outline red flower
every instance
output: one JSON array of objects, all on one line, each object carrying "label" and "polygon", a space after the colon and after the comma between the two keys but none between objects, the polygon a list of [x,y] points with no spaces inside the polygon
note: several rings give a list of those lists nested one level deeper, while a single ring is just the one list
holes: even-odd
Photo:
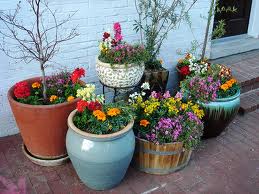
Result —
[{"label": "red flower", "polygon": [[76,68],[72,74],[71,77],[71,79],[74,84],[78,82],[79,79],[83,76],[85,76],[85,70],[82,68]]},{"label": "red flower", "polygon": [[14,94],[16,98],[26,98],[30,96],[30,88],[28,83],[24,81],[22,82],[16,83],[15,86],[14,90]]},{"label": "red flower", "polygon": [[92,100],[88,105],[88,109],[91,111],[100,110],[102,109],[102,105],[97,101],[93,102]]},{"label": "red flower", "polygon": [[103,37],[103,41],[104,41],[108,38],[110,37],[110,33],[106,32],[104,32]]},{"label": "red flower", "polygon": [[88,106],[88,102],[83,100],[79,100],[81,101],[77,102],[77,111],[79,112],[83,112],[86,108]]},{"label": "red flower", "polygon": [[189,66],[184,66],[180,68],[180,71],[183,76],[186,76],[190,74],[190,71]]}]

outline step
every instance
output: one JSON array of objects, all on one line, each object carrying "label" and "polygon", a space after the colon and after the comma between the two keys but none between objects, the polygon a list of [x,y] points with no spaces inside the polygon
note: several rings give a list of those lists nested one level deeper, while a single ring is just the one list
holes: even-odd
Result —
[{"label": "step", "polygon": [[248,92],[246,92],[242,94],[241,93],[241,97],[240,101],[241,100],[239,113],[243,114],[254,111],[257,109],[259,109],[259,88],[257,89],[255,89]]},{"label": "step", "polygon": [[245,93],[259,88],[259,50],[256,50],[252,51],[229,56],[213,60],[211,61],[214,63],[225,64],[229,67],[231,67],[233,74],[239,82],[241,85],[241,93]]}]

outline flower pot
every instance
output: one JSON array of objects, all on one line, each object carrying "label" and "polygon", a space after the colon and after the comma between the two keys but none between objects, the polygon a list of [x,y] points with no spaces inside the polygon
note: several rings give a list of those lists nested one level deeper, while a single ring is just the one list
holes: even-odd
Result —
[{"label": "flower pot", "polygon": [[139,83],[143,75],[145,67],[144,64],[139,65],[137,64],[117,65],[119,64],[110,65],[112,64],[101,62],[97,57],[96,64],[96,70],[100,81],[105,85],[109,87],[116,88],[125,88],[134,86]]},{"label": "flower pot", "polygon": [[167,69],[163,68],[159,70],[145,70],[142,80],[142,83],[147,82],[149,82],[150,86],[150,91],[155,91],[164,93],[166,89],[167,84],[169,76],[169,71]]},{"label": "flower pot", "polygon": [[82,131],[76,127],[73,123],[73,118],[76,112],[76,110],[69,115],[68,120],[69,129],[67,133],[66,143],[68,154],[77,173],[81,180],[89,187],[96,190],[104,190],[112,188],[119,184],[123,178],[127,170],[131,160],[132,159],[135,146],[135,141],[134,134],[132,129],[133,125],[133,121],[128,124],[124,129],[115,133],[106,135],[98,135],[92,134]]},{"label": "flower pot", "polygon": [[140,138],[136,137],[136,147],[132,163],[133,166],[139,170],[151,174],[155,174],[162,175],[171,173],[179,170],[185,167],[188,163],[192,154],[192,150],[187,150],[183,148],[183,143],[181,142],[162,144],[164,145],[157,145],[153,143]]},{"label": "flower pot", "polygon": [[235,95],[231,96],[231,97],[218,99],[215,101],[207,103],[199,103],[204,109],[205,113],[204,122],[204,129],[203,138],[205,139],[215,137],[221,134],[231,122],[234,118],[238,112],[240,105],[240,91],[238,91]]},{"label": "flower pot", "polygon": [[[76,99],[72,101],[54,105],[35,105],[23,104],[16,101],[13,94],[14,86],[9,89],[8,94],[8,99],[14,116],[18,127],[20,131],[22,138],[27,150],[35,157],[42,159],[56,159],[67,155],[65,144],[65,138],[68,127],[67,124],[67,118],[71,111],[76,108],[76,104],[79,99]],[[40,81],[39,77],[31,79],[25,80],[30,84],[36,81]]]}]

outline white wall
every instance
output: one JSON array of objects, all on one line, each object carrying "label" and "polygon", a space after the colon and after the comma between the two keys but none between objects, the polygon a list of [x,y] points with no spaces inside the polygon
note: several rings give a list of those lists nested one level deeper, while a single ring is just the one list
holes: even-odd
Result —
[{"label": "white wall", "polygon": [[[111,29],[114,22],[121,22],[123,33],[126,41],[136,41],[140,38],[133,30],[132,23],[137,16],[135,11],[134,0],[51,0],[51,8],[55,7],[60,11],[60,15],[65,15],[72,11],[78,10],[70,26],[78,25],[78,31],[81,35],[63,46],[59,55],[54,60],[61,65],[55,65],[47,70],[50,72],[65,67],[69,69],[79,66],[81,66],[87,69],[87,76],[85,80],[88,82],[98,82],[95,70],[95,58],[98,53],[98,40],[101,39],[102,33],[107,28]],[[199,0],[191,11],[193,29],[194,37],[187,25],[182,25],[176,30],[170,33],[168,38],[165,42],[161,51],[161,57],[165,62],[164,66],[171,71],[167,89],[175,90],[177,85],[177,77],[174,68],[179,57],[176,53],[177,49],[185,50],[190,47],[190,42],[195,38],[202,42],[205,29],[206,21],[200,18],[200,14],[207,14],[209,7],[209,0]],[[28,64],[16,63],[0,52],[0,137],[17,133],[18,131],[6,97],[7,91],[12,85],[21,80],[40,75],[39,65],[35,62]],[[0,0],[0,11],[14,8],[16,0]],[[0,29],[4,27],[0,24]]]}]

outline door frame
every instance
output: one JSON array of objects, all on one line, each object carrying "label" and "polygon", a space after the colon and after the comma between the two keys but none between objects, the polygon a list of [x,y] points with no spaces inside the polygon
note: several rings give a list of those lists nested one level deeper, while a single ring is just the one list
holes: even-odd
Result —
[{"label": "door frame", "polygon": [[259,19],[259,0],[252,0],[252,4],[250,16],[248,28],[248,32],[247,34],[255,38],[259,38],[259,21],[258,23]]}]

